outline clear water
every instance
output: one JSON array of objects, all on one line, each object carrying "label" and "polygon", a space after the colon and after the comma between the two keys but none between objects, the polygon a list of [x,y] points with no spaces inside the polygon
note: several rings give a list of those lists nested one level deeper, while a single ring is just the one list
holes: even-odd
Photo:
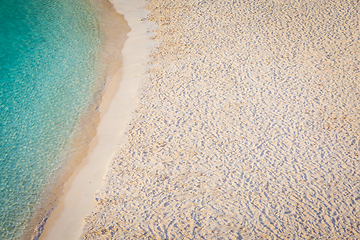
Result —
[{"label": "clear water", "polygon": [[56,180],[57,172],[66,160],[70,147],[69,140],[73,137],[81,119],[90,106],[95,100],[100,87],[97,65],[100,42],[99,21],[91,0],[6,0],[1,2],[0,13],[0,114],[1,118],[0,129],[0,239],[17,239],[29,226],[29,222],[38,207],[44,200],[44,191]]}]

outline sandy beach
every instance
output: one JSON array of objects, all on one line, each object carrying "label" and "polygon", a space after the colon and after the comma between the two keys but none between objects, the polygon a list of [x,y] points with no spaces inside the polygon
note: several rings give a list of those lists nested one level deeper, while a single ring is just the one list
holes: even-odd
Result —
[{"label": "sandy beach", "polygon": [[[75,234],[67,239],[203,239],[360,239],[360,111],[359,107],[360,93],[359,45],[360,41],[359,3],[355,1],[302,1],[290,0],[250,1],[148,0],[145,10],[145,1],[112,0],[115,9],[124,16],[131,29],[123,50],[122,82],[107,111],[113,113],[126,112],[119,123],[113,115],[104,115],[105,123],[119,138],[112,142],[117,145],[101,164],[108,165],[104,182],[97,190],[94,207],[88,207],[83,227],[78,220]],[[75,214],[70,210],[70,215],[64,215],[63,222],[68,221]]]}]

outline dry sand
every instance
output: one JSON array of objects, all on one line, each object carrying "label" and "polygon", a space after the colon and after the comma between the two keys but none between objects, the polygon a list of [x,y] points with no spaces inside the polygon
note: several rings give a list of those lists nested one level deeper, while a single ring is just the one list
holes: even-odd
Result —
[{"label": "dry sand", "polygon": [[[150,0],[148,7],[151,13],[146,21],[154,21],[159,25],[155,37],[162,43],[152,54],[151,69],[146,77],[130,128],[126,134],[128,140],[111,163],[106,178],[107,184],[96,197],[96,211],[85,219],[84,239],[304,239],[360,239],[360,114],[359,103],[360,5],[358,1],[290,0],[250,1]],[[116,0],[119,6],[125,2]]]}]

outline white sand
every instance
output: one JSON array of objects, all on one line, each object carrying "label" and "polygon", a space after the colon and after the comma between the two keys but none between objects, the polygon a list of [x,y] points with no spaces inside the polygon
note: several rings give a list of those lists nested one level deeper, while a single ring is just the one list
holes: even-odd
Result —
[{"label": "white sand", "polygon": [[[111,164],[107,177],[107,185],[96,198],[97,210],[86,219],[85,232],[82,239],[285,239],[360,239],[360,139],[359,78],[360,4],[356,1],[324,1],[296,0],[249,1],[151,0],[149,7],[153,14],[149,19],[158,23],[157,37],[162,44],[153,55],[152,68],[143,87],[142,97],[136,107],[136,115],[127,134],[128,140]],[[120,0],[120,7],[126,1]]]}]

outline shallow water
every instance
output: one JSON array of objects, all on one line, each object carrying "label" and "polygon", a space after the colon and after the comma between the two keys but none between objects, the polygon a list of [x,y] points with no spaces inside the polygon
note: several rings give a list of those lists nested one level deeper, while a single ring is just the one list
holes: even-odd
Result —
[{"label": "shallow water", "polygon": [[1,118],[0,133],[0,239],[16,239],[29,227],[29,223],[39,207],[47,198],[46,192],[57,179],[59,170],[68,161],[73,139],[80,122],[89,111],[89,107],[96,102],[103,84],[100,80],[100,71],[97,67],[101,38],[99,27],[99,20],[92,2],[88,0],[75,1],[69,0],[35,0],[31,1],[19,0],[10,0],[2,3],[0,14],[0,111]]}]

